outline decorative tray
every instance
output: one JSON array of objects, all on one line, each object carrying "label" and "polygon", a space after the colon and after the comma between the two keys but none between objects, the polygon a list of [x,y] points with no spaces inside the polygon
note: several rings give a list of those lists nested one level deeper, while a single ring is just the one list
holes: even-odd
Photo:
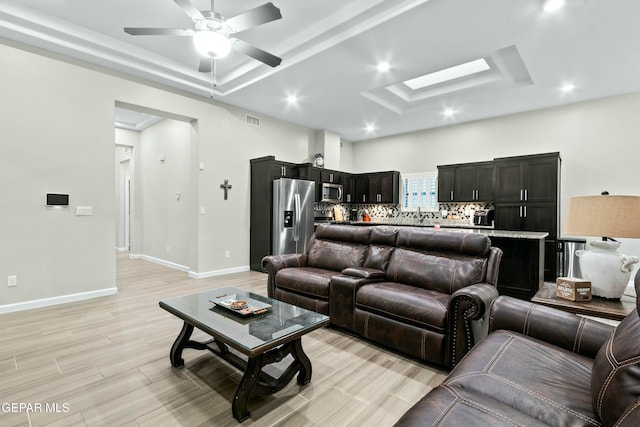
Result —
[{"label": "decorative tray", "polygon": [[235,294],[226,294],[210,300],[212,302],[217,306],[228,310],[234,313],[245,316],[266,313],[272,306],[272,305],[246,297]]}]

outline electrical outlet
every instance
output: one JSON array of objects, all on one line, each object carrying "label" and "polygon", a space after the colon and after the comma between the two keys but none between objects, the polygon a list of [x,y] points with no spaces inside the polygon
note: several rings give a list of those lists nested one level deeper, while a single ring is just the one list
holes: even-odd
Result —
[{"label": "electrical outlet", "polygon": [[76,216],[91,216],[92,214],[92,207],[90,206],[76,206]]},{"label": "electrical outlet", "polygon": [[8,287],[13,287],[17,286],[17,276],[15,275],[10,275],[12,276],[8,276]]}]

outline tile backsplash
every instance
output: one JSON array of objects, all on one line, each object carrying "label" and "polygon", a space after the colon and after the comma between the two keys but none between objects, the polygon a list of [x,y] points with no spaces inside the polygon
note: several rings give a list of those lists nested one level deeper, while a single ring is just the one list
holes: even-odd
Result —
[{"label": "tile backsplash", "polygon": [[[412,212],[401,211],[401,206],[393,204],[341,204],[337,205],[325,203],[315,203],[315,209],[329,211],[336,207],[342,210],[343,218],[348,219],[351,209],[358,209],[358,219],[362,218],[366,209],[373,221],[382,221],[391,219],[398,220],[409,220],[418,218],[418,212]],[[484,209],[489,209],[494,207],[492,203],[440,203],[438,212],[428,211],[422,211],[421,218],[429,220],[441,220],[447,218],[442,216],[442,211],[446,210],[448,215],[452,215],[461,221],[469,221],[473,211]]]}]

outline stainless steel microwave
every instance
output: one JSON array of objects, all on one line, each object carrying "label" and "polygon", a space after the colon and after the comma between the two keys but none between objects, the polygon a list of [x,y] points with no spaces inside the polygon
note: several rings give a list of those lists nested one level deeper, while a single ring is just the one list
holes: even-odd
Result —
[{"label": "stainless steel microwave", "polygon": [[322,193],[321,202],[334,203],[342,203],[343,199],[343,186],[340,184],[326,183],[322,183]]}]

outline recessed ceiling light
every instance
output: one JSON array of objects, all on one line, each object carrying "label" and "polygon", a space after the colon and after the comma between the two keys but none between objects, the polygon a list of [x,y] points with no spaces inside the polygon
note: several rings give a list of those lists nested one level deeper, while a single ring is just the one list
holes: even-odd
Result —
[{"label": "recessed ceiling light", "polygon": [[448,68],[408,80],[403,83],[413,90],[422,89],[426,87],[449,81],[481,72],[490,70],[490,66],[483,58]]},{"label": "recessed ceiling light", "polygon": [[390,70],[391,66],[389,62],[383,61],[381,62],[379,62],[376,67],[379,72],[387,72]]},{"label": "recessed ceiling light", "polygon": [[367,133],[373,133],[377,128],[375,124],[373,123],[368,123],[370,124],[366,124],[365,129]]},{"label": "recessed ceiling light", "polygon": [[543,10],[548,13],[554,12],[559,10],[565,6],[565,0],[548,0],[544,3]]},{"label": "recessed ceiling light", "polygon": [[299,99],[296,95],[292,94],[287,96],[286,100],[288,104],[297,104]]},{"label": "recessed ceiling light", "polygon": [[566,83],[568,84],[564,84],[560,89],[562,92],[567,93],[571,92],[576,89],[576,85],[572,83]]},{"label": "recessed ceiling light", "polygon": [[446,117],[450,117],[454,116],[456,112],[454,109],[450,108],[445,108],[443,111],[443,115]]}]

